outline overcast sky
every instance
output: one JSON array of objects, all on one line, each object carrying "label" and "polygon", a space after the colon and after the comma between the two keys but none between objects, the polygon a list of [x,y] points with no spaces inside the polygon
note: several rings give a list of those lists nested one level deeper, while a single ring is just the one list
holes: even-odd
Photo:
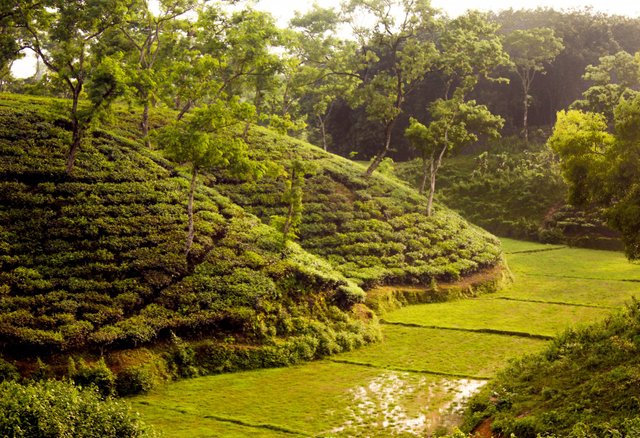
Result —
[{"label": "overcast sky", "polygon": [[[552,7],[558,10],[576,8],[592,7],[596,11],[612,14],[640,17],[640,0],[628,0],[624,1],[616,0],[500,0],[481,1],[477,0],[432,0],[432,6],[442,10],[452,17],[459,15],[468,9],[473,9],[498,11],[511,8],[516,9],[543,7]],[[283,25],[292,17],[295,10],[305,11],[313,4],[314,0],[298,0],[294,1],[286,0],[258,0],[257,8],[268,11],[279,18],[279,22]],[[315,0],[320,6],[338,8],[341,0]]]},{"label": "overcast sky", "polygon": [[[516,9],[543,7],[552,7],[558,10],[591,7],[595,11],[605,12],[609,14],[624,15],[631,17],[640,17],[640,1],[636,0],[554,0],[492,0],[488,1],[470,0],[432,0],[433,6],[444,11],[450,16],[454,17],[471,8],[476,9],[498,11],[511,8]],[[255,8],[270,12],[277,18],[280,26],[285,27],[296,10],[303,12],[310,8],[314,0],[258,0]],[[16,77],[25,77],[33,74],[34,59],[26,58],[16,62],[12,71]],[[341,0],[315,0],[320,6],[338,8]]]}]

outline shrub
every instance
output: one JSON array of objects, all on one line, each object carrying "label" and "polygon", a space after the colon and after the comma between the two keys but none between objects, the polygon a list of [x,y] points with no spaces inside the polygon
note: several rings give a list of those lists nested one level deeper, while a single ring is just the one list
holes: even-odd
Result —
[{"label": "shrub", "polygon": [[102,438],[106,437],[121,438],[154,436],[153,432],[146,428],[124,403],[109,400],[103,401],[96,391],[88,389],[80,389],[71,384],[57,381],[49,381],[33,382],[24,386],[14,382],[0,382],[0,436],[15,437],[53,437]]},{"label": "shrub", "polygon": [[94,386],[103,397],[108,397],[114,394],[115,390],[115,376],[107,366],[103,357],[98,362],[92,365],[87,364],[83,359],[79,359],[75,373],[70,359],[70,377],[76,385],[83,387],[89,387]]},{"label": "shrub", "polygon": [[118,373],[116,381],[116,389],[119,396],[127,396],[145,393],[151,390],[154,385],[154,378],[152,372],[147,367],[141,366],[136,366],[125,369]]}]

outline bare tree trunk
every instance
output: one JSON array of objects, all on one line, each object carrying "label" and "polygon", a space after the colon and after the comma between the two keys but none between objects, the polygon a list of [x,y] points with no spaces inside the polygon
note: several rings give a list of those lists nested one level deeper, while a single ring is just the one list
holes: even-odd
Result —
[{"label": "bare tree trunk", "polygon": [[188,258],[193,242],[195,233],[194,226],[194,196],[197,182],[198,168],[194,166],[193,170],[190,185],[189,197],[188,202],[188,232],[186,244],[186,255]]},{"label": "bare tree trunk", "polygon": [[528,110],[529,104],[528,97],[529,97],[527,92],[525,91],[524,105],[523,120],[523,132],[525,141],[528,145]]},{"label": "bare tree trunk", "polygon": [[147,147],[150,147],[151,145],[149,137],[149,115],[150,105],[147,97],[144,104],[143,109],[141,124],[141,129],[144,140]]},{"label": "bare tree trunk", "polygon": [[428,172],[427,159],[423,157],[422,160],[422,177],[421,182],[419,188],[419,194],[424,194],[424,192],[426,187],[426,183],[428,178]]},{"label": "bare tree trunk", "polygon": [[73,99],[71,115],[72,117],[72,141],[69,152],[66,165],[66,171],[67,175],[71,174],[75,162],[76,156],[82,142],[83,136],[83,127],[81,126],[82,122],[78,119],[78,104],[82,85],[80,83],[73,91]]},{"label": "bare tree trunk", "polygon": [[328,150],[328,148],[326,136],[326,129],[325,125],[324,120],[319,114],[317,117],[320,125],[321,131],[323,150],[326,151]]},{"label": "bare tree trunk", "polygon": [[430,162],[430,187],[428,196],[427,209],[427,216],[430,217],[432,213],[433,198],[435,191],[435,184],[436,180],[435,175],[436,175],[434,159],[432,155]]},{"label": "bare tree trunk", "polygon": [[183,107],[177,117],[177,121],[180,121],[186,113],[190,110],[193,105],[193,101],[192,100],[188,100],[186,104]]},{"label": "bare tree trunk", "polygon": [[377,154],[373,161],[364,174],[366,177],[370,177],[380,164],[385,157],[389,150],[390,146],[393,127],[395,121],[388,123],[385,129],[385,144],[384,148],[381,152]]},{"label": "bare tree trunk", "polygon": [[437,173],[441,165],[444,155],[447,150],[448,146],[448,128],[444,135],[444,145],[437,159],[434,164],[434,158],[432,155],[430,162],[430,189],[428,197],[427,210],[427,216],[430,217],[432,213],[433,199],[435,191],[436,183],[436,179]]}]

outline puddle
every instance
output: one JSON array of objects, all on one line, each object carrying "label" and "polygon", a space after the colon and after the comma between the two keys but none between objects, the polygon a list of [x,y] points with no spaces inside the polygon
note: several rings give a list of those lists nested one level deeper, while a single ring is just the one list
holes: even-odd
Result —
[{"label": "puddle", "polygon": [[328,436],[368,436],[378,434],[388,436],[429,436],[437,430],[449,429],[458,423],[464,402],[486,382],[469,379],[436,379],[416,376],[414,373],[386,372],[371,380],[368,384],[350,389],[350,395],[353,401],[342,424],[328,432]]}]

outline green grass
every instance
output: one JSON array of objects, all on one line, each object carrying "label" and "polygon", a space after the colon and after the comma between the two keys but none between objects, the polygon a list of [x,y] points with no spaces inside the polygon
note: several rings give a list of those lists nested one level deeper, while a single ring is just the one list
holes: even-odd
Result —
[{"label": "green grass", "polygon": [[609,307],[620,307],[634,296],[640,297],[640,284],[632,282],[601,280],[592,280],[530,275],[518,275],[516,282],[496,294],[497,297],[504,297],[512,299],[527,300]]},{"label": "green grass", "polygon": [[605,309],[501,300],[488,298],[477,298],[462,301],[411,306],[400,309],[386,315],[385,320],[391,323],[405,323],[418,325],[476,330],[491,330],[515,332],[546,336],[555,336],[561,331],[572,325],[594,321],[603,318],[610,313],[610,309]]},{"label": "green grass", "polygon": [[451,374],[473,377],[490,377],[510,359],[521,355],[539,351],[546,345],[546,341],[521,337],[431,329],[426,328],[395,326],[385,326],[384,331],[384,339],[381,343],[368,346],[352,352],[335,356],[335,360],[343,360],[370,364],[375,366],[420,371],[426,370],[438,373]]},{"label": "green grass", "polygon": [[506,238],[500,238],[505,254],[511,254],[521,252],[528,252],[545,251],[558,249],[566,247],[564,245],[550,244],[539,243],[535,242],[518,240]]},{"label": "green grass", "polygon": [[640,281],[640,265],[628,262],[623,253],[607,251],[589,250],[574,248],[564,248],[559,250],[546,252],[543,257],[540,253],[522,253],[510,255],[508,259],[511,268],[516,277],[521,274],[541,276],[576,278],[600,280],[627,280]]},{"label": "green grass", "polygon": [[[384,403],[392,402],[399,417],[417,418],[420,414],[427,415],[455,395],[440,385],[442,378],[321,361],[294,367],[207,377],[182,381],[159,388],[150,394],[132,400],[133,408],[141,412],[144,419],[167,433],[169,437],[196,436],[242,436],[246,429],[206,417],[222,418],[258,426],[251,429],[262,436],[287,436],[282,430],[297,431],[305,436],[324,435],[337,428],[347,427],[350,435],[384,435],[383,430],[376,430],[375,423],[383,421],[385,409]],[[358,408],[356,404],[371,402],[368,408]],[[273,433],[264,426],[281,429]],[[355,427],[360,421],[363,426]]]}]

